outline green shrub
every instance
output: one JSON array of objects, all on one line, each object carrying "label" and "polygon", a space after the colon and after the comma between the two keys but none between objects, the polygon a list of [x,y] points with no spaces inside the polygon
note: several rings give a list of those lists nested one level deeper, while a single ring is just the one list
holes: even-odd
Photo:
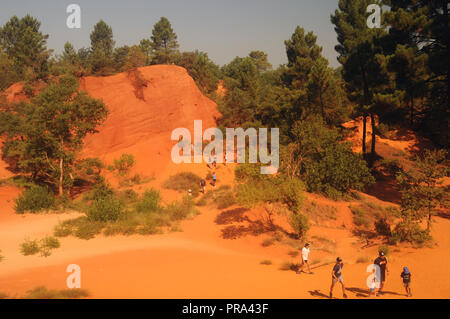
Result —
[{"label": "green shrub", "polygon": [[134,220],[126,219],[127,220],[122,220],[117,222],[108,224],[105,228],[103,232],[104,236],[112,236],[121,234],[124,235],[132,235],[136,233],[137,231],[137,227],[139,224],[138,222]]},{"label": "green shrub", "polygon": [[168,205],[166,209],[167,214],[171,220],[172,220],[178,221],[186,218],[189,216],[197,214],[197,210],[195,208],[195,204],[191,197],[185,195],[181,201],[176,201]]},{"label": "green shrub", "polygon": [[118,198],[127,204],[135,203],[138,201],[139,197],[138,193],[131,189],[127,189],[127,190],[122,191],[117,194]]},{"label": "green shrub", "polygon": [[100,234],[105,225],[101,222],[97,222],[88,220],[89,219],[84,219],[82,223],[81,221],[77,226],[75,232],[74,230],[74,235],[78,238],[82,239],[87,240],[94,238],[96,235]]},{"label": "green shrub", "polygon": [[376,127],[376,133],[380,135],[381,137],[386,138],[389,134],[390,128],[387,124],[383,123],[379,123]]},{"label": "green shrub", "polygon": [[135,160],[133,155],[131,154],[122,154],[120,158],[118,160],[114,160],[114,167],[118,172],[119,176],[124,176],[128,174],[131,169],[135,164]]},{"label": "green shrub", "polygon": [[59,237],[66,237],[72,234],[72,228],[66,225],[64,225],[61,223],[57,225],[56,225],[54,229],[54,236]]},{"label": "green shrub", "polygon": [[182,172],[170,177],[170,178],[163,183],[163,188],[175,190],[181,192],[188,192],[189,188],[191,190],[194,197],[197,197],[200,191],[200,186],[201,178],[198,176],[190,172]]},{"label": "green shrub", "polygon": [[117,199],[112,196],[107,196],[98,199],[93,202],[88,209],[87,214],[89,220],[94,221],[104,222],[111,221],[117,221],[123,212],[124,208],[122,202],[118,199]]},{"label": "green shrub", "polygon": [[386,158],[382,160],[380,164],[390,175],[395,176],[400,172],[402,171],[402,168],[398,159],[388,159]]},{"label": "green shrub", "polygon": [[114,191],[110,185],[105,182],[100,182],[94,186],[90,192],[85,198],[87,200],[96,200],[102,198],[109,197],[114,195]]},{"label": "green shrub", "polygon": [[21,250],[20,248],[21,253],[25,256],[34,255],[38,253],[39,253],[40,249],[39,244],[37,240],[25,240],[21,245]]},{"label": "green shrub", "polygon": [[220,209],[224,209],[229,207],[235,204],[235,199],[232,191],[229,190],[220,194],[216,197],[217,208]]},{"label": "green shrub", "polygon": [[288,218],[289,223],[292,228],[294,231],[299,237],[299,238],[303,238],[306,234],[310,227],[308,218],[306,215],[299,213],[291,213]]},{"label": "green shrub", "polygon": [[330,192],[329,188],[345,193],[351,190],[362,190],[366,185],[370,185],[375,181],[366,163],[360,155],[354,154],[348,143],[338,143],[329,146],[322,152],[317,160],[309,162],[306,166],[306,183],[310,191]]},{"label": "green shrub", "polygon": [[382,236],[390,237],[392,235],[391,230],[391,228],[389,224],[385,218],[379,218],[375,223],[375,229],[378,234]]},{"label": "green shrub", "polygon": [[407,242],[419,244],[423,244],[433,239],[429,231],[425,229],[421,229],[420,224],[413,222],[401,222],[397,224],[393,232],[392,231],[392,236],[391,240],[393,243],[402,242]]},{"label": "green shrub", "polygon": [[281,200],[282,203],[287,205],[289,209],[293,212],[298,212],[301,210],[305,198],[304,193],[305,188],[304,184],[300,179],[296,178],[283,178],[281,181],[281,186],[280,190]]},{"label": "green shrub", "polygon": [[40,251],[40,255],[43,257],[47,257],[51,255],[51,250],[54,249],[58,248],[60,247],[60,243],[58,239],[54,237],[47,236],[41,240],[39,249]]},{"label": "green shrub", "polygon": [[160,204],[161,198],[160,193],[159,191],[152,188],[152,189],[146,191],[142,194],[141,198],[137,201],[136,206],[136,211],[140,213],[147,213],[156,211],[160,209]]},{"label": "green shrub", "polygon": [[22,193],[15,201],[15,209],[16,213],[20,214],[24,214],[26,212],[36,213],[44,210],[48,210],[52,208],[55,202],[54,195],[45,187],[37,186],[33,186]]},{"label": "green shrub", "polygon": [[267,179],[267,175],[261,174],[260,167],[260,165],[256,164],[246,163],[244,163],[237,166],[236,165],[235,172],[235,179],[240,182],[251,180],[256,180]]},{"label": "green shrub", "polygon": [[366,214],[360,207],[350,206],[353,216],[353,221],[356,226],[362,226],[366,228],[369,228],[370,226],[370,221]]}]

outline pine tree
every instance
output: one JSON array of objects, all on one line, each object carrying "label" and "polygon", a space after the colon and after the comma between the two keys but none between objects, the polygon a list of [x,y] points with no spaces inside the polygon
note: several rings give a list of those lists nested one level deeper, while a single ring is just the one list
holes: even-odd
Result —
[{"label": "pine tree", "polygon": [[48,72],[48,61],[51,51],[47,50],[46,45],[48,36],[40,31],[41,22],[29,15],[20,19],[14,15],[4,26],[0,28],[0,49],[6,53],[8,57],[13,63],[14,69],[20,79],[28,79],[32,80],[38,78],[42,78],[46,76]]},{"label": "pine tree", "polygon": [[427,229],[430,230],[432,221],[432,217],[438,205],[445,207],[448,200],[446,193],[442,185],[444,177],[449,173],[449,169],[445,151],[431,151],[427,150],[422,157],[417,157],[412,168],[409,172],[401,172],[397,177],[397,181],[401,188],[402,194],[402,210],[406,213],[405,217],[408,217],[412,220],[421,221],[426,215],[427,219]]},{"label": "pine tree", "polygon": [[113,39],[113,32],[111,27],[102,20],[100,20],[94,27],[94,29],[90,35],[91,43],[91,53],[90,57],[92,68],[92,72],[100,74],[108,74],[112,72],[113,68],[112,61],[113,63],[113,55],[115,43]]},{"label": "pine tree", "polygon": [[179,45],[177,41],[177,35],[173,30],[170,22],[166,17],[161,17],[159,21],[155,24],[153,30],[152,29],[151,44],[152,48],[154,57],[153,62],[155,64],[167,64],[172,62],[174,54],[178,52]]},{"label": "pine tree", "polygon": [[[376,28],[370,29],[367,25],[367,8],[370,4],[374,4],[373,0],[340,0],[338,5],[339,9],[331,16],[331,20],[335,27],[339,43],[335,48],[339,54],[338,61],[343,65],[343,77],[348,86],[349,94],[352,100],[359,104],[360,111],[363,116],[363,137],[362,150],[364,157],[366,154],[366,132],[367,116],[370,116],[372,127],[372,139],[370,163],[375,160],[375,151],[376,135],[375,118],[376,110],[373,104],[373,96],[377,93],[377,89],[382,88],[387,80],[381,66],[377,55],[382,54],[383,50],[381,43],[382,38],[386,32],[384,28]],[[380,1],[375,1],[376,4],[381,5]]]}]

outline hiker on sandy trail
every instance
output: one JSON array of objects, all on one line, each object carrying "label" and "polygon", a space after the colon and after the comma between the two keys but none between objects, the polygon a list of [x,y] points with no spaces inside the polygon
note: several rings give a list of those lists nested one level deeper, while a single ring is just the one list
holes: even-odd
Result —
[{"label": "hiker on sandy trail", "polygon": [[310,250],[310,244],[308,243],[306,243],[302,250],[302,263],[299,268],[297,272],[295,273],[300,274],[301,274],[302,271],[305,264],[307,265],[308,270],[309,274],[314,274],[312,273],[308,261]]},{"label": "hiker on sandy trail", "polygon": [[214,168],[217,168],[217,156],[218,155],[214,154],[213,164]]},{"label": "hiker on sandy trail", "polygon": [[205,179],[202,179],[200,183],[201,189],[202,189],[202,193],[205,194],[205,191],[206,183]]},{"label": "hiker on sandy trail", "polygon": [[211,168],[212,160],[211,155],[209,155],[208,160],[207,167],[210,168]]},{"label": "hiker on sandy trail", "polygon": [[410,288],[411,278],[411,274],[408,268],[409,267],[405,267],[404,266],[403,271],[400,276],[401,276],[403,282],[404,288],[405,286],[406,296],[408,297],[412,297],[411,286]]},{"label": "hiker on sandy trail", "polygon": [[343,263],[341,258],[337,256],[336,263],[333,268],[332,273],[332,282],[330,290],[330,296],[329,294],[330,299],[331,299],[333,295],[333,291],[334,287],[337,282],[341,282],[340,283],[342,287],[343,295],[344,298],[348,298],[347,297],[345,289],[344,282],[342,274]]},{"label": "hiker on sandy trail", "polygon": [[374,264],[379,266],[380,268],[380,287],[377,294],[376,293],[377,296],[383,294],[384,282],[385,284],[386,276],[386,272],[389,273],[389,271],[387,267],[387,262],[388,262],[385,255],[383,251],[379,251],[379,256],[375,259]]},{"label": "hiker on sandy trail", "polygon": [[214,171],[212,177],[213,183],[212,181],[212,185],[215,189],[217,180],[216,174]]}]

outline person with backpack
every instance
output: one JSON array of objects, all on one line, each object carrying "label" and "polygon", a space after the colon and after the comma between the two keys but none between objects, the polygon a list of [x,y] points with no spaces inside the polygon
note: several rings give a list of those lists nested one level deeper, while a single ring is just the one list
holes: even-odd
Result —
[{"label": "person with backpack", "polygon": [[308,270],[309,274],[313,274],[311,271],[308,261],[310,250],[310,244],[308,243],[306,243],[302,250],[302,263],[299,268],[297,272],[296,273],[300,275],[305,264],[307,265]]},{"label": "person with backpack", "polygon": [[376,296],[382,295],[383,294],[383,290],[386,279],[386,272],[389,273],[387,266],[388,261],[383,251],[379,251],[379,256],[375,259],[374,264],[379,266],[380,270],[380,287]]},{"label": "person with backpack", "polygon": [[340,283],[342,287],[343,295],[344,298],[347,298],[344,282],[342,274],[343,262],[341,258],[337,256],[336,263],[332,270],[332,282],[330,290],[329,298],[331,299],[333,295],[333,291],[334,287],[337,282],[341,282]]},{"label": "person with backpack", "polygon": [[205,194],[205,191],[206,183],[205,179],[202,179],[200,182],[201,190],[202,188],[202,193]]},{"label": "person with backpack", "polygon": [[411,278],[411,274],[408,268],[409,267],[404,267],[402,272],[401,275],[400,275],[403,281],[403,284],[405,288],[407,297],[412,297],[411,286],[410,288]]}]

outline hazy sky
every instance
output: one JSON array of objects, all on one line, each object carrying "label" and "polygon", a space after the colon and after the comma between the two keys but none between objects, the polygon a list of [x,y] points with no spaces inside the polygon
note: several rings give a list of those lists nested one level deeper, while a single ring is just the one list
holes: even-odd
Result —
[{"label": "hazy sky", "polygon": [[[219,65],[226,64],[237,56],[246,56],[251,50],[261,50],[268,53],[270,62],[275,66],[286,62],[284,40],[290,38],[296,26],[300,25],[308,31],[312,30],[318,37],[318,42],[323,48],[323,53],[333,67],[338,65],[334,48],[336,44],[336,35],[330,20],[330,15],[336,9],[338,0],[179,0],[15,0],[0,0],[0,25],[4,24],[13,14],[21,17],[28,13],[42,21],[42,30],[49,34],[48,47],[54,49],[57,53],[61,51],[65,42],[69,41],[77,48],[90,46],[89,35],[95,23],[102,19],[112,27],[117,46],[138,44],[141,39],[150,37],[153,26],[163,15],[170,20],[178,38],[181,51],[191,51],[197,49],[204,51]],[[67,14],[66,9],[70,3],[80,4],[82,12],[82,29],[69,29],[66,25]]]}]

